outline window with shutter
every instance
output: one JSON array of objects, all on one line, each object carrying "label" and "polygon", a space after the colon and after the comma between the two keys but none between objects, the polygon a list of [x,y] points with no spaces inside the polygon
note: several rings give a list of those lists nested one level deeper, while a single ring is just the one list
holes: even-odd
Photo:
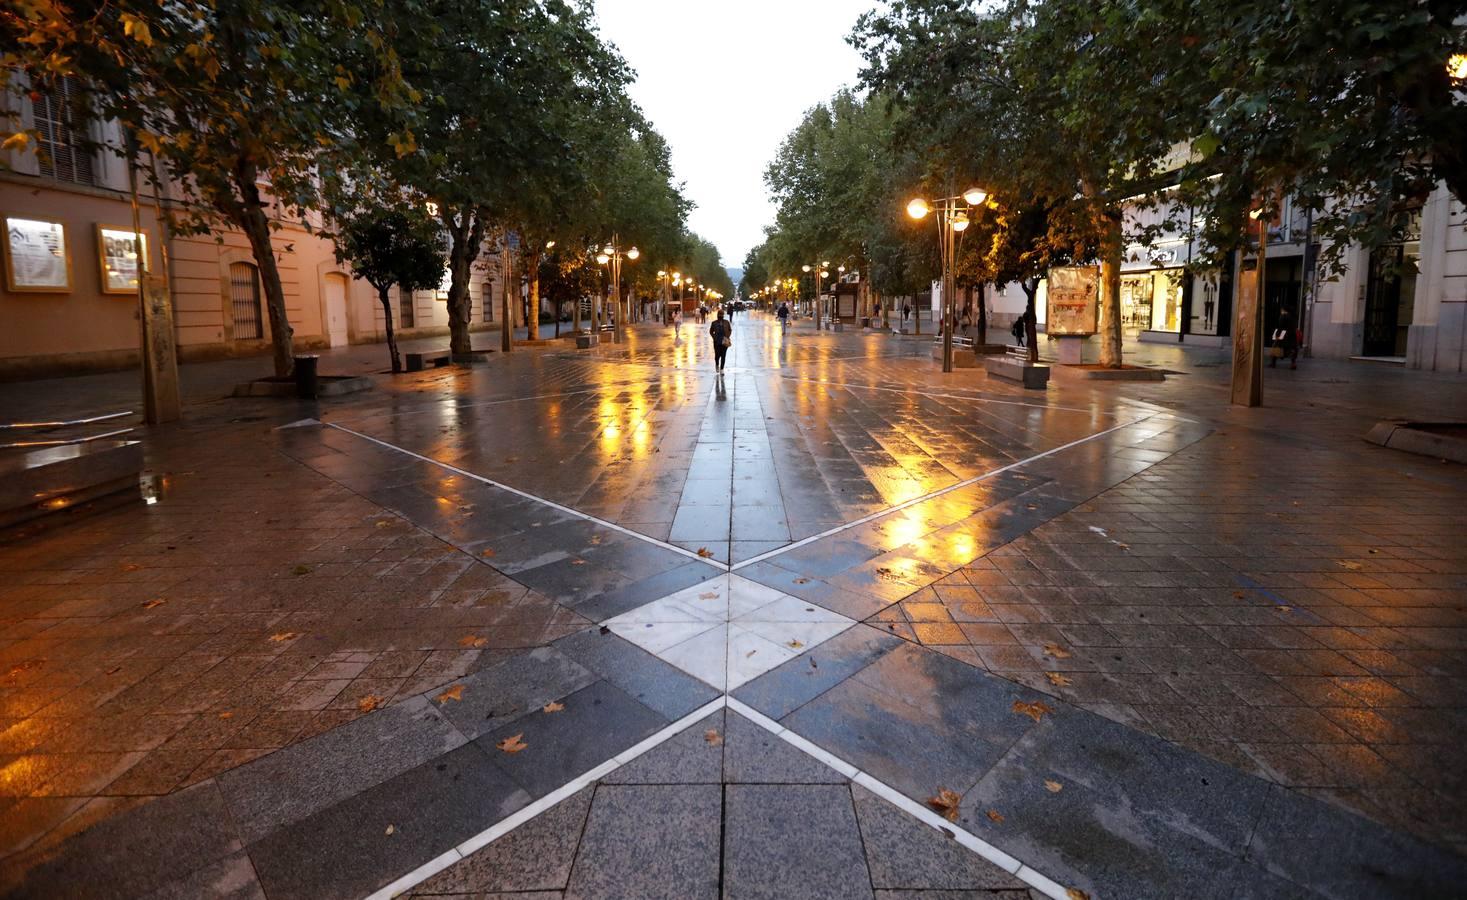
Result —
[{"label": "window with shutter", "polygon": [[62,78],[57,81],[52,89],[38,92],[33,105],[35,128],[39,135],[38,157],[41,174],[59,181],[87,185],[96,185],[92,151],[86,142],[89,120],[81,93],[72,78]]},{"label": "window with shutter", "polygon": [[400,288],[399,301],[399,327],[404,328],[415,328],[415,305],[413,292]]}]

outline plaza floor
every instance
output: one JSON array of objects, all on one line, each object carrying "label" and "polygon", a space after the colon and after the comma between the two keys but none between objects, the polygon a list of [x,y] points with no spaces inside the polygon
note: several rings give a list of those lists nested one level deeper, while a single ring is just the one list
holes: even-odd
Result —
[{"label": "plaza floor", "polygon": [[[737,318],[728,372],[717,376],[702,329],[636,326],[624,342],[578,352],[562,344],[492,355],[486,364],[377,379],[374,391],[319,403],[225,399],[229,386],[267,364],[255,359],[185,367],[186,420],[143,433],[155,499],[0,545],[0,894],[22,897],[830,897],[835,898],[1454,897],[1467,877],[1467,470],[1366,444],[1359,437],[1381,417],[1460,418],[1467,413],[1467,378],[1325,361],[1269,372],[1264,409],[1227,406],[1226,364],[1216,352],[1139,344],[1131,356],[1174,372],[1164,384],[1059,382],[1038,393],[964,369],[944,376],[930,358],[930,338],[779,328],[761,316]],[[0,385],[4,417],[104,411],[129,402],[131,375]],[[323,369],[364,373],[382,367],[380,346],[326,353]]]}]

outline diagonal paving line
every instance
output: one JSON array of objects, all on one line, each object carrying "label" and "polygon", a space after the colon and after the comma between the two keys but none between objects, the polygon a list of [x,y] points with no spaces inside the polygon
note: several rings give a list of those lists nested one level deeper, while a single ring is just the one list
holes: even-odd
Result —
[{"label": "diagonal paving line", "polygon": [[682,547],[659,540],[620,525],[452,465],[426,456],[343,426],[330,423],[323,423],[328,427],[347,433],[463,476],[544,505],[571,516],[597,524],[638,540],[666,549],[726,571],[729,567],[720,561],[708,559]]},{"label": "diagonal paving line", "polygon": [[817,541],[865,524],[885,516],[1002,474],[1038,460],[1083,444],[1121,429],[1145,422],[1158,415],[1154,414],[1131,421],[1122,423],[1096,433],[988,472],[956,483],[935,491],[827,530],[746,560],[730,567],[728,571],[737,571],[746,566],[784,554]]}]

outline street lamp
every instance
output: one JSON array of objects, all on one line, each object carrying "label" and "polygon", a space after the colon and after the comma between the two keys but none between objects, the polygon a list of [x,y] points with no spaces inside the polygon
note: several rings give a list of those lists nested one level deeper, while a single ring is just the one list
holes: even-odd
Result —
[{"label": "street lamp", "polygon": [[907,214],[916,221],[935,211],[937,215],[939,245],[942,264],[942,331],[943,351],[942,370],[945,374],[953,370],[953,276],[956,244],[970,224],[970,213],[987,200],[987,191],[973,187],[954,197],[946,197],[931,201],[915,197],[906,206]]},{"label": "street lamp", "polygon": [[812,306],[817,330],[821,330],[821,307],[820,300],[822,279],[830,276],[828,270],[829,261],[821,261],[814,264],[806,264],[801,267],[804,272],[813,273],[814,287],[814,295],[812,299]]},{"label": "street lamp", "polygon": [[[639,257],[640,251],[634,246],[624,250],[619,247],[617,235],[613,234],[611,242],[607,243],[596,256],[597,263],[608,266],[611,282],[610,296],[614,298],[615,310],[613,341],[618,343],[622,341],[624,334],[624,319],[623,300],[621,292],[621,268],[623,259],[633,261]],[[599,314],[595,318],[595,325],[598,335],[601,327],[601,318]]]}]

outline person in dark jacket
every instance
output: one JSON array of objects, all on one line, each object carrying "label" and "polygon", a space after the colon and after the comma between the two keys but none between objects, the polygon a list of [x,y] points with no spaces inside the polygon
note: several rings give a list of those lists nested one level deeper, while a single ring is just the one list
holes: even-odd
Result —
[{"label": "person in dark jacket", "polygon": [[732,327],[730,322],[724,317],[724,313],[721,308],[717,314],[716,320],[710,325],[709,332],[713,342],[716,365],[716,370],[721,373],[724,369],[726,356],[728,349],[731,344]]},{"label": "person in dark jacket", "polygon": [[1279,358],[1284,357],[1290,359],[1290,369],[1296,369],[1298,356],[1299,336],[1298,330],[1294,323],[1291,311],[1285,308],[1280,310],[1275,330],[1271,336],[1271,347],[1279,348],[1279,352],[1270,354],[1270,367],[1275,367]]}]

